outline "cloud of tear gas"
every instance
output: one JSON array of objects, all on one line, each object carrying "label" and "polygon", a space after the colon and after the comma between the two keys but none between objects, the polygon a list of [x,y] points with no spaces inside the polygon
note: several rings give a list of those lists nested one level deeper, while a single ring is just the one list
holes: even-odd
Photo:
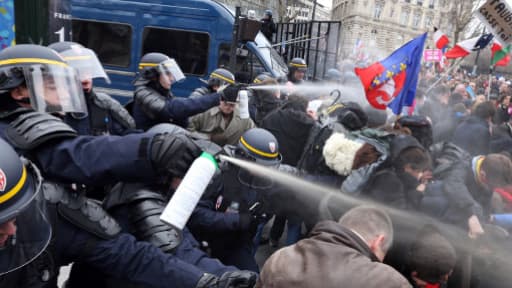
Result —
[{"label": "cloud of tear gas", "polygon": [[[509,238],[504,242],[502,238],[482,237],[479,241],[468,238],[468,231],[464,230],[457,226],[444,223],[428,216],[411,211],[405,211],[396,209],[365,199],[346,194],[339,190],[325,187],[274,169],[226,156],[219,156],[223,160],[250,171],[256,175],[261,175],[272,178],[274,182],[287,188],[280,191],[282,200],[278,205],[293,205],[292,209],[299,214],[305,222],[312,217],[316,220],[330,220],[337,221],[341,215],[353,207],[364,204],[374,205],[386,210],[392,219],[396,231],[394,243],[411,243],[415,238],[418,231],[425,225],[434,224],[456,249],[459,256],[465,255],[474,256],[495,268],[485,270],[487,274],[492,272],[492,277],[497,277],[496,281],[506,281],[502,283],[510,283],[512,278],[512,244]],[[473,269],[480,269],[483,267],[473,267]]]}]

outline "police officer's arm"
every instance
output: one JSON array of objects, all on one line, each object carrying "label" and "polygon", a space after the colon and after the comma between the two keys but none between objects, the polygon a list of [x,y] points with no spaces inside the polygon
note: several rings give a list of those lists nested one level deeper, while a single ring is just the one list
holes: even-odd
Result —
[{"label": "police officer's arm", "polygon": [[195,266],[185,262],[170,254],[165,253],[155,246],[147,242],[138,242],[133,236],[123,233],[110,240],[101,239],[89,233],[79,229],[68,223],[59,226],[59,237],[57,237],[57,246],[61,248],[67,261],[85,262],[95,268],[117,278],[124,279],[153,287],[195,287],[205,272]]},{"label": "police officer's arm", "polygon": [[203,96],[199,98],[185,98],[175,97],[167,100],[164,108],[161,113],[164,119],[172,119],[176,120],[185,119],[189,117],[206,111],[215,106],[219,105],[221,97],[224,95],[229,99],[237,98],[236,97],[241,86],[237,85],[230,85],[223,90],[219,93],[214,93]]},{"label": "police officer's arm", "polygon": [[215,93],[207,95],[197,98],[187,98],[175,97],[168,100],[166,102],[165,108],[161,111],[160,119],[185,119],[189,117],[203,112],[215,106],[219,105],[220,97],[220,93]]},{"label": "police officer's arm", "polygon": [[195,229],[200,229],[203,231],[215,232],[238,231],[243,229],[240,219],[240,213],[228,213],[220,212],[215,210],[215,203],[209,200],[201,200],[196,207],[191,216],[189,220],[188,225]]},{"label": "police officer's arm", "polygon": [[34,151],[38,165],[44,172],[45,176],[63,181],[76,183],[100,185],[123,181],[131,182],[138,181],[153,181],[156,176],[169,173],[179,177],[184,175],[190,164],[200,154],[200,150],[186,135],[177,135],[141,133],[122,136],[80,136],[69,139],[57,139],[44,145]]}]

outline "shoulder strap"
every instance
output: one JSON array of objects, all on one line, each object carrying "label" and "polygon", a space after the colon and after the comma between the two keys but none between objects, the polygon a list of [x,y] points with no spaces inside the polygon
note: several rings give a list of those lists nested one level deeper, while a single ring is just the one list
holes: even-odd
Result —
[{"label": "shoulder strap", "polygon": [[29,150],[39,146],[53,139],[75,137],[78,133],[68,125],[58,118],[45,113],[37,112],[28,112],[20,115],[13,121],[11,122],[6,130],[6,139],[15,147],[21,149]]}]

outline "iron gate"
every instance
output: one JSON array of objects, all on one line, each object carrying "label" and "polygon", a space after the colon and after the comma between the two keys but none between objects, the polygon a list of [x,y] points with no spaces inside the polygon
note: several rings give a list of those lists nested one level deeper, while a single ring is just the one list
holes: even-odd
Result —
[{"label": "iron gate", "polygon": [[327,70],[331,68],[336,68],[336,64],[338,60],[338,56],[339,42],[341,30],[341,21],[311,21],[309,22],[285,23],[277,23],[277,32],[272,40],[273,46],[283,58],[287,62],[295,57],[300,57],[306,60],[308,64],[308,76],[314,80],[319,80],[323,78]]}]

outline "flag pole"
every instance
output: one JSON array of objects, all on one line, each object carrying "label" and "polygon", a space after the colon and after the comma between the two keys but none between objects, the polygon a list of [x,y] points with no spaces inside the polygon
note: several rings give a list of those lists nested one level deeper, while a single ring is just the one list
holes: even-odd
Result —
[{"label": "flag pole", "polygon": [[494,69],[494,65],[491,65],[490,68],[489,78],[489,82],[487,94],[487,101],[491,100],[490,99],[490,95],[492,87],[492,74]]},{"label": "flag pole", "polygon": [[446,72],[441,75],[439,79],[434,82],[426,91],[425,94],[428,95],[429,91],[433,89],[434,87],[438,85],[440,81],[444,78],[457,66],[462,62],[463,58],[460,58],[456,60],[457,62],[452,65]]}]

